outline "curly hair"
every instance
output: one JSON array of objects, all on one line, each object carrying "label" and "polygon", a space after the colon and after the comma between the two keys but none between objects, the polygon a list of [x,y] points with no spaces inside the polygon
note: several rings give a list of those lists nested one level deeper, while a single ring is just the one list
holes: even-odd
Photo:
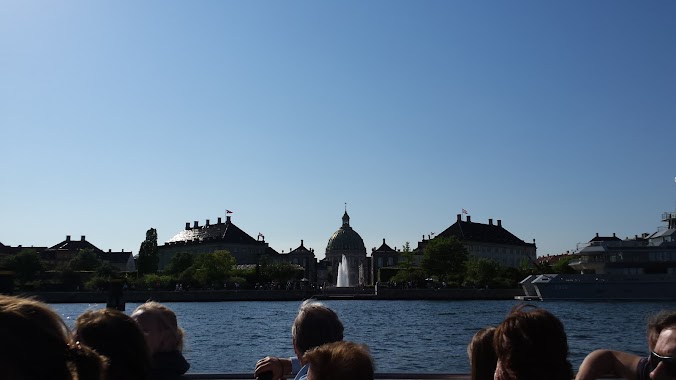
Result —
[{"label": "curly hair", "polygon": [[498,365],[508,379],[529,380],[549,379],[556,380],[569,380],[573,378],[572,366],[568,358],[569,351],[566,334],[563,325],[559,319],[546,310],[537,308],[531,305],[516,306],[496,330],[493,344],[499,361]]},{"label": "curly hair", "polygon": [[336,341],[338,342],[328,343],[311,349],[306,352],[303,357],[303,362],[309,363],[309,369],[313,379],[330,380],[341,380],[345,379],[358,380],[374,380],[374,363],[367,346],[347,341]]}]

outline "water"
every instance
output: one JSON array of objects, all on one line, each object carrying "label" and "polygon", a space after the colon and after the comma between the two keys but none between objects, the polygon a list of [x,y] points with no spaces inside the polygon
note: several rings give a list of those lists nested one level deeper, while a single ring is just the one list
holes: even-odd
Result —
[{"label": "water", "polygon": [[346,256],[342,254],[342,261],[338,263],[337,278],[337,287],[349,287],[350,283],[349,268]]},{"label": "water", "polygon": [[[466,346],[473,334],[481,327],[498,324],[517,302],[513,301],[325,301],[327,305],[336,311],[345,325],[345,339],[367,344],[372,351],[378,372],[428,372],[469,373]],[[213,303],[165,303],[175,311],[186,334],[185,356],[191,364],[191,372],[252,372],[256,360],[267,355],[292,357],[293,353],[290,328],[300,302],[217,302]],[[647,316],[663,309],[676,310],[676,303],[638,302],[627,303],[559,302],[537,302],[538,306],[549,310],[561,319],[567,331],[573,367],[577,369],[586,354],[598,348],[609,348],[627,351],[642,355],[647,352],[645,328]],[[76,317],[85,310],[103,308],[105,304],[53,304],[71,328]],[[139,304],[128,303],[127,314]]]}]

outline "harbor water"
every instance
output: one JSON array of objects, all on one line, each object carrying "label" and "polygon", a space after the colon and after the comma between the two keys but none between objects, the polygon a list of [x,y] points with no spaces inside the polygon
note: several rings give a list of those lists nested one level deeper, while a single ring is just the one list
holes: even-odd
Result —
[{"label": "harbor water", "polygon": [[[498,324],[518,301],[378,301],[330,300],[323,302],[338,313],[345,326],[345,339],[366,344],[370,347],[378,372],[424,372],[469,373],[466,347],[473,334],[481,327]],[[256,361],[267,355],[294,357],[291,339],[291,326],[300,302],[225,302],[165,303],[175,311],[186,334],[184,353],[191,365],[191,372],[251,372]],[[597,348],[612,348],[644,355],[647,351],[645,328],[648,316],[663,309],[676,310],[676,303],[651,302],[533,302],[537,306],[549,310],[561,319],[565,326],[570,348],[570,358],[576,371],[586,354]],[[88,309],[103,308],[106,304],[52,304],[71,328],[78,315]],[[129,314],[138,304],[128,303],[125,311]]]}]

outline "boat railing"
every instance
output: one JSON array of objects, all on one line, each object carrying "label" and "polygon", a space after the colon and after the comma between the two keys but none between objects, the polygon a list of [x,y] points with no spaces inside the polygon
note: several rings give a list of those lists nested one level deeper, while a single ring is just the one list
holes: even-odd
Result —
[{"label": "boat railing", "polygon": [[[383,373],[375,373],[374,379],[383,380],[469,380],[471,375],[467,374],[428,373]],[[182,376],[182,379],[189,380],[220,380],[224,379],[233,380],[249,380],[254,379],[253,373],[190,373]]]},{"label": "boat railing", "polygon": [[[427,373],[388,373],[384,372],[380,373],[376,372],[374,378],[377,380],[470,380],[471,378],[470,374]],[[225,379],[230,380],[254,380],[253,373],[192,373],[181,376],[183,380],[221,380]],[[601,377],[602,379],[613,380],[619,380],[619,378],[611,377]]]}]

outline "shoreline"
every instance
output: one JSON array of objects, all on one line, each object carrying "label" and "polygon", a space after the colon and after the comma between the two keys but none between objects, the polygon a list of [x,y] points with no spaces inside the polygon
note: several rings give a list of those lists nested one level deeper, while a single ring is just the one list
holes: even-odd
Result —
[{"label": "shoreline", "polygon": [[[150,300],[161,302],[217,302],[240,301],[300,301],[311,298],[319,300],[514,300],[516,296],[523,295],[523,290],[519,289],[379,289],[377,293],[372,289],[344,288],[332,288],[325,291],[307,290],[206,290],[184,291],[125,291],[122,296],[121,302],[141,303]],[[12,295],[23,297],[32,297],[47,303],[107,303],[110,293],[105,291],[95,292],[73,291],[75,292],[17,292]]]}]

